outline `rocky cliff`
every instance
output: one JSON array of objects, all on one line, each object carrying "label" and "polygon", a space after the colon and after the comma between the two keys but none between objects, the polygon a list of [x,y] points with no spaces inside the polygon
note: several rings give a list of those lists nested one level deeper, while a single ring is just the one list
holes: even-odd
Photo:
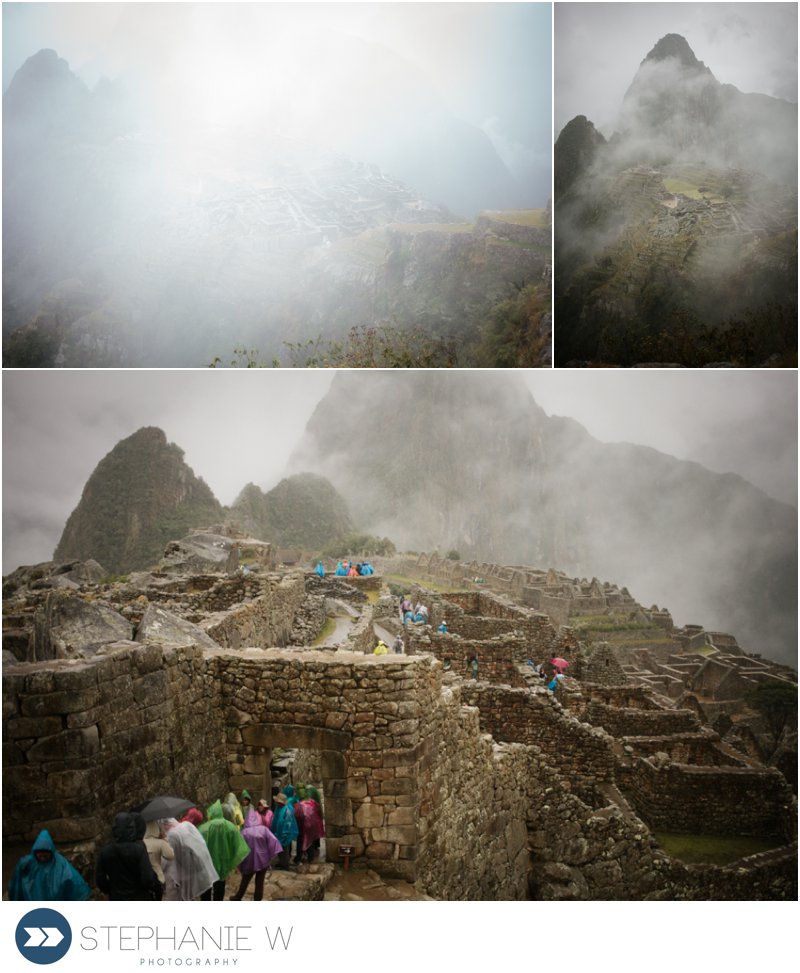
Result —
[{"label": "rocky cliff", "polygon": [[229,522],[239,526],[252,536],[279,546],[318,549],[330,541],[354,530],[344,499],[326,478],[308,473],[303,473],[283,479],[272,489],[265,493],[252,483],[245,486],[231,507],[228,516]]},{"label": "rocky cliff", "polygon": [[168,542],[185,535],[191,529],[222,520],[223,509],[203,480],[197,477],[183,460],[183,450],[168,442],[163,431],[153,427],[145,427],[118,443],[99,463],[85,485],[80,502],[69,518],[54,555],[58,561],[97,559],[110,573],[118,574],[149,567],[160,559]]},{"label": "rocky cliff", "polygon": [[643,61],[622,103],[618,130],[605,145],[582,115],[571,121],[560,134],[556,146],[554,179],[559,200],[555,225],[555,257],[558,266],[556,364],[598,362],[631,365],[660,361],[695,366],[723,361],[739,365],[791,365],[796,360],[797,256],[797,105],[762,95],[743,93],[718,81],[679,34],[663,37]]},{"label": "rocky cliff", "polygon": [[796,637],[796,510],[772,500],[738,476],[722,475],[644,447],[600,444],[574,421],[545,415],[519,377],[502,374],[391,373],[336,376],[330,391],[314,413],[293,462],[297,468],[313,468],[329,478],[360,517],[363,529],[392,537],[400,547],[417,550],[457,548],[463,557],[556,567],[577,575],[607,577],[629,586],[641,600],[663,598],[680,621],[702,620],[708,627],[732,626],[746,647],[782,655]]}]

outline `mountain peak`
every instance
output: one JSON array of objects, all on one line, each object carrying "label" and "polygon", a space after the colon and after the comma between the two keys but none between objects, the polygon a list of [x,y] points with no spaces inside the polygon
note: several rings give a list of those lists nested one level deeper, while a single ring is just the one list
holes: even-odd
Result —
[{"label": "mountain peak", "polygon": [[687,41],[682,35],[670,33],[660,39],[647,55],[643,63],[650,61],[661,61],[670,58],[675,58],[685,67],[701,71],[710,72],[703,62],[698,60]]}]

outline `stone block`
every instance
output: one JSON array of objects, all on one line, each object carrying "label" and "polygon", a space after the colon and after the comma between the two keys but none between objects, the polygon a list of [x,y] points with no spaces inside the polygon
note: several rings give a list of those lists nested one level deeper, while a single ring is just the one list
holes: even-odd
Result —
[{"label": "stone block", "polygon": [[384,824],[385,814],[384,809],[376,804],[368,803],[362,803],[355,813],[354,818],[354,822],[357,827],[365,829],[379,827]]},{"label": "stone block", "polygon": [[34,717],[50,715],[73,713],[92,708],[100,703],[101,699],[99,689],[95,686],[73,692],[71,691],[55,692],[45,695],[37,695],[24,698],[21,703],[21,711],[23,715]]},{"label": "stone block", "polygon": [[416,831],[414,827],[410,826],[397,826],[372,828],[371,835],[373,840],[379,842],[383,841],[392,843],[410,845],[416,843]]},{"label": "stone block", "polygon": [[366,858],[373,859],[388,860],[394,858],[394,848],[391,843],[383,842],[373,842],[366,847]]},{"label": "stone block", "polygon": [[87,757],[96,754],[99,750],[99,736],[97,726],[65,731],[51,737],[40,739],[27,751],[27,760],[32,763],[50,761],[73,757]]},{"label": "stone block", "polygon": [[416,790],[416,780],[407,776],[406,778],[398,778],[381,781],[380,790],[381,795],[396,795],[400,794],[405,795],[413,794]]},{"label": "stone block", "polygon": [[326,798],[325,803],[325,819],[340,826],[352,826],[353,822],[353,815],[351,803],[349,799]]},{"label": "stone block", "polygon": [[39,718],[35,717],[21,717],[13,718],[5,722],[5,732],[8,738],[13,739],[46,737],[59,733],[62,728],[62,722],[59,716],[44,716]]},{"label": "stone block", "polygon": [[414,808],[410,807],[402,807],[388,812],[386,820],[387,825],[391,826],[398,825],[414,825],[416,816]]}]

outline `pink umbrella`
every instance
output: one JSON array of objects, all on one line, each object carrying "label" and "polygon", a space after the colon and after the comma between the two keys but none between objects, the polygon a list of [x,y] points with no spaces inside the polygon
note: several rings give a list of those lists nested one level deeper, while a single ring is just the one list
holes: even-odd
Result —
[{"label": "pink umbrella", "polygon": [[552,665],[559,669],[565,669],[569,666],[569,662],[559,657],[550,659]]}]

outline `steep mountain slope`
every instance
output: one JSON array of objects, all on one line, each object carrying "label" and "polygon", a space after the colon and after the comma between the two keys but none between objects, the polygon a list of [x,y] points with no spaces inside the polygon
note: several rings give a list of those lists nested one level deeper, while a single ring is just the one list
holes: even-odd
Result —
[{"label": "steep mountain slope", "polygon": [[464,557],[556,567],[581,576],[597,576],[629,586],[639,599],[665,602],[682,623],[698,619],[709,627],[732,627],[746,646],[781,657],[796,644],[796,510],[772,500],[738,476],[714,474],[697,464],[680,461],[645,447],[600,444],[573,420],[546,417],[519,378],[505,374],[439,373],[337,374],[329,392],[314,413],[292,462],[294,468],[315,469],[337,486],[363,529],[390,536],[400,547],[421,550],[457,548]]},{"label": "steep mountain slope", "polygon": [[791,364],[796,353],[797,237],[797,105],[721,84],[678,34],[663,37],[645,58],[623,100],[617,133],[605,144],[591,137],[593,127],[582,115],[567,124],[556,142],[554,179],[559,192],[555,223],[556,295],[556,362],[597,361],[627,365],[658,361],[700,366],[722,360],[742,365]]},{"label": "steep mountain slope", "polygon": [[168,443],[164,432],[154,427],[145,427],[118,443],[99,463],[85,485],[80,502],[69,518],[54,555],[55,560],[96,559],[111,573],[123,573],[149,567],[160,558],[168,542],[184,536],[190,529],[209,525],[222,519],[223,510],[209,488],[183,461],[183,451],[173,444]]},{"label": "steep mountain slope", "polygon": [[251,483],[244,488],[231,506],[227,518],[230,523],[238,525],[252,536],[280,546],[298,546],[317,550],[331,540],[354,530],[345,502],[328,480],[315,474],[303,473],[283,479],[271,490],[265,493]]}]

